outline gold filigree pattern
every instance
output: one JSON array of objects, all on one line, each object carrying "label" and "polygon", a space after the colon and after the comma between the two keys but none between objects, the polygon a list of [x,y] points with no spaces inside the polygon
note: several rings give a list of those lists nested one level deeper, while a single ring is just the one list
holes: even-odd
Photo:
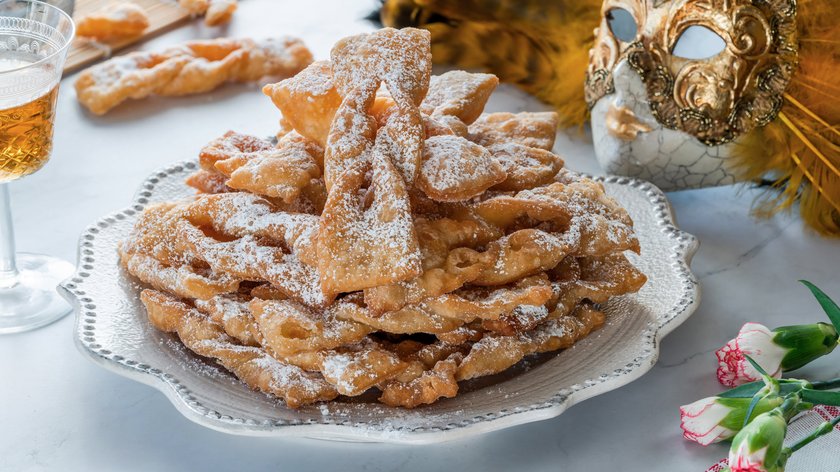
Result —
[{"label": "gold filigree pattern", "polygon": [[[775,119],[781,109],[784,93],[798,64],[798,51],[796,21],[796,0],[605,0],[602,9],[602,23],[595,33],[596,39],[591,51],[586,83],[586,99],[590,109],[602,97],[613,92],[612,71],[619,62],[626,60],[640,76],[645,84],[652,114],[663,126],[686,132],[708,145],[724,144]],[[717,34],[725,42],[725,48],[715,56],[703,59],[690,59],[674,56],[672,51],[685,30],[692,26],[703,26]],[[632,43],[621,42],[611,32],[608,16],[614,8],[621,8],[632,14],[637,26],[637,36]]]}]

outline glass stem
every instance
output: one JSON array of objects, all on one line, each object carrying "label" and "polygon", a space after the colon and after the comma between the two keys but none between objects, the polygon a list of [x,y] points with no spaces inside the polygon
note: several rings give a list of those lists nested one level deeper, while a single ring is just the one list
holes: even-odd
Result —
[{"label": "glass stem", "polygon": [[9,288],[15,286],[17,283],[18,272],[15,260],[15,245],[8,184],[4,183],[0,185],[0,288]]}]

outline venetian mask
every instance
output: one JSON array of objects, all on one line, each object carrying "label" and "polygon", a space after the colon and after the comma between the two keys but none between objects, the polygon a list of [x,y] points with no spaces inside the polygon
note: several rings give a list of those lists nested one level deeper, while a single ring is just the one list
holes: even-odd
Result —
[{"label": "venetian mask", "polygon": [[646,179],[666,190],[720,185],[736,181],[730,161],[744,137],[775,120],[784,102],[784,93],[797,66],[796,0],[605,0],[587,73],[586,99],[591,111],[593,136],[597,158],[606,172]]}]

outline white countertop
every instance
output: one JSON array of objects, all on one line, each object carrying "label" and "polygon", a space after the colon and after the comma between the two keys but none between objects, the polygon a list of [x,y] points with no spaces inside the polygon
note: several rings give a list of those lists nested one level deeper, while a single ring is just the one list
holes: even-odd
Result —
[{"label": "white countertop", "polygon": [[[638,381],[573,407],[560,417],[464,440],[433,446],[401,446],[228,436],[199,426],[182,417],[159,391],[103,370],[82,356],[74,347],[72,315],[34,332],[0,337],[0,471],[54,471],[307,470],[423,471],[428,470],[654,470],[703,471],[726,454],[726,446],[701,447],[680,438],[678,406],[721,391],[714,377],[714,351],[737,332],[743,322],[755,319],[771,326],[820,320],[821,310],[797,279],[808,279],[840,298],[840,241],[824,239],[804,229],[798,216],[784,215],[758,222],[747,214],[756,193],[740,186],[669,194],[682,228],[702,241],[692,266],[704,289],[702,305],[689,320],[663,340],[658,364]],[[11,185],[18,247],[22,251],[41,252],[75,260],[77,237],[84,227],[99,217],[127,205],[140,182],[156,168],[196,155],[202,144],[230,129],[263,136],[275,132],[278,111],[256,86],[231,85],[206,95],[179,99],[152,99],[123,106],[101,119],[85,114],[76,102],[71,77],[62,82],[53,159],[41,172]],[[318,58],[326,58],[335,39],[374,28],[362,19],[374,5],[373,0],[304,2],[269,0],[245,0],[227,30],[209,30],[196,22],[145,44],[144,48],[160,47],[193,37],[296,35],[303,38]],[[588,140],[575,131],[561,135],[555,150],[566,157],[569,168],[598,173]],[[516,111],[546,108],[519,91],[502,85],[489,109]],[[800,375],[840,376],[836,355],[810,366]]]}]

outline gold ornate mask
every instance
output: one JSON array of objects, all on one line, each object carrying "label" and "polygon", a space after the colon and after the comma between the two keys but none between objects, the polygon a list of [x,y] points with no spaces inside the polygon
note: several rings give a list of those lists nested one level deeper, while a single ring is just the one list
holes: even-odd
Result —
[{"label": "gold ornate mask", "polygon": [[[783,103],[783,95],[797,66],[796,0],[605,0],[602,9],[602,23],[597,30],[586,81],[586,100],[591,109],[603,96],[614,93],[613,72],[619,62],[626,61],[644,83],[651,114],[662,127],[685,132],[708,146],[723,145],[775,119]],[[679,57],[680,41],[691,42],[687,32],[698,27],[718,36],[723,49],[709,57]]]}]

